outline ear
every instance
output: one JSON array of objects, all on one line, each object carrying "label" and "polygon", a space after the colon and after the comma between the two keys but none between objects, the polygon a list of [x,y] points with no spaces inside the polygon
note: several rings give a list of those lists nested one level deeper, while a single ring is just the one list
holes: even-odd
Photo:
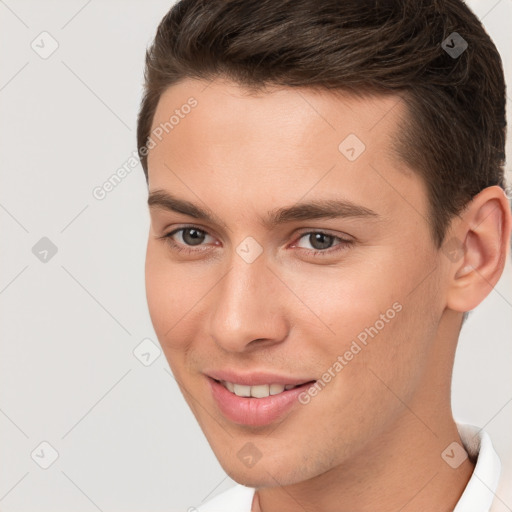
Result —
[{"label": "ear", "polygon": [[473,198],[461,216],[455,218],[452,226],[451,233],[443,243],[442,251],[448,259],[450,284],[447,293],[447,307],[458,312],[465,312],[473,309],[483,301],[497,283],[503,271],[508,256],[512,221],[512,217],[508,199],[503,189],[498,186],[492,186],[486,188]]}]

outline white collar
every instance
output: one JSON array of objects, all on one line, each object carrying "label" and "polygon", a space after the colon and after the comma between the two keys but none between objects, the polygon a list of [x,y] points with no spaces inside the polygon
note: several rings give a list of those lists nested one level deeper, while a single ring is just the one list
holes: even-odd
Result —
[{"label": "white collar", "polygon": [[496,490],[498,486],[501,470],[501,462],[495,450],[488,434],[483,430],[471,425],[457,423],[457,426],[461,440],[470,458],[476,461],[475,467],[470,479],[453,512],[489,512],[494,499]]}]

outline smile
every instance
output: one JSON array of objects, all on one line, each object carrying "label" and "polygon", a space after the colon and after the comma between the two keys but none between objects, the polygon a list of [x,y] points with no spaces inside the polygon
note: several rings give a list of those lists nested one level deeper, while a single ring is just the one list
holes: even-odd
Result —
[{"label": "smile", "polygon": [[244,385],[223,380],[219,380],[209,377],[208,381],[212,398],[223,415],[229,420],[240,425],[257,427],[267,425],[284,417],[291,409],[300,405],[298,398],[300,394],[306,391],[315,381],[310,381],[300,384],[272,384]]},{"label": "smile", "polygon": [[299,386],[303,384],[296,385],[290,384],[285,385],[279,384],[266,384],[251,386],[234,383],[226,381],[218,381],[229,391],[237,396],[242,397],[265,398],[272,395],[276,395]]}]

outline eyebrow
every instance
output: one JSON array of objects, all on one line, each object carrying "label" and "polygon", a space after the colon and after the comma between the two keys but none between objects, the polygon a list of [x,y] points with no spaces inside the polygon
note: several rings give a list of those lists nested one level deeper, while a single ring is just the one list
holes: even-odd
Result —
[{"label": "eyebrow", "polygon": [[[299,203],[290,206],[278,208],[267,212],[267,217],[258,219],[263,226],[269,229],[282,224],[295,221],[310,220],[326,218],[379,218],[378,214],[372,210],[346,200],[332,199],[322,199]],[[224,225],[223,221],[216,216],[210,209],[204,209],[186,200],[178,198],[163,190],[156,190],[149,193],[148,200],[149,209],[160,209],[180,213],[191,217],[220,225]]]}]

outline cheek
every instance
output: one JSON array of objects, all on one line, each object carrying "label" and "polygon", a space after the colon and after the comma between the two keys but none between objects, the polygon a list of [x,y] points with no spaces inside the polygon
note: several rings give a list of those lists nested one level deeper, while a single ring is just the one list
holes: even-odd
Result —
[{"label": "cheek", "polygon": [[[289,284],[300,301],[294,300],[295,324],[299,329],[317,330],[315,337],[324,341],[316,346],[318,350],[326,349],[328,354],[343,350],[354,338],[368,336],[365,330],[377,324],[379,332],[384,332],[399,314],[393,306],[401,297],[401,285],[397,280],[381,272],[378,267],[359,264],[349,267],[311,267],[303,272],[292,271],[283,274],[283,280]],[[380,319],[380,315],[385,315],[384,321]]]},{"label": "cheek", "polygon": [[[354,362],[346,376],[350,380],[352,389],[363,390],[370,409],[374,409],[376,415],[389,416],[401,408],[402,401],[408,403],[423,384],[424,375],[430,361],[432,341],[435,337],[436,325],[435,319],[424,310],[433,309],[436,298],[428,286],[410,294],[411,288],[404,281],[397,281],[386,283],[385,288],[393,291],[393,297],[386,293],[380,294],[380,301],[373,304],[369,312],[365,311],[357,315],[357,321],[352,326],[352,333],[357,332],[352,338],[361,348],[360,353],[353,358]],[[364,309],[364,303],[359,305]]]},{"label": "cheek", "polygon": [[[339,377],[334,378],[343,389],[351,389],[353,393],[363,392],[367,398],[371,396],[373,406],[395,399],[386,385],[407,395],[418,385],[420,377],[428,361],[429,340],[433,334],[433,321],[421,310],[435,299],[428,286],[411,293],[411,281],[420,282],[427,272],[421,268],[398,264],[391,254],[376,265],[353,266],[348,270],[335,269],[328,275],[325,268],[318,269],[319,274],[295,277],[294,290],[312,310],[319,313],[319,318],[309,322],[297,318],[297,325],[309,330],[303,338],[323,340],[315,345],[315,354],[322,363],[318,370],[327,372],[330,368]],[[342,367],[332,368],[339,356],[343,358]]]},{"label": "cheek", "polygon": [[186,325],[186,315],[193,303],[192,297],[188,298],[193,292],[192,284],[179,266],[170,262],[161,247],[155,242],[150,240],[147,249],[145,267],[145,278],[146,296],[150,317],[156,334],[163,349],[170,348],[180,348],[180,340],[184,339],[183,332],[180,333]]}]

